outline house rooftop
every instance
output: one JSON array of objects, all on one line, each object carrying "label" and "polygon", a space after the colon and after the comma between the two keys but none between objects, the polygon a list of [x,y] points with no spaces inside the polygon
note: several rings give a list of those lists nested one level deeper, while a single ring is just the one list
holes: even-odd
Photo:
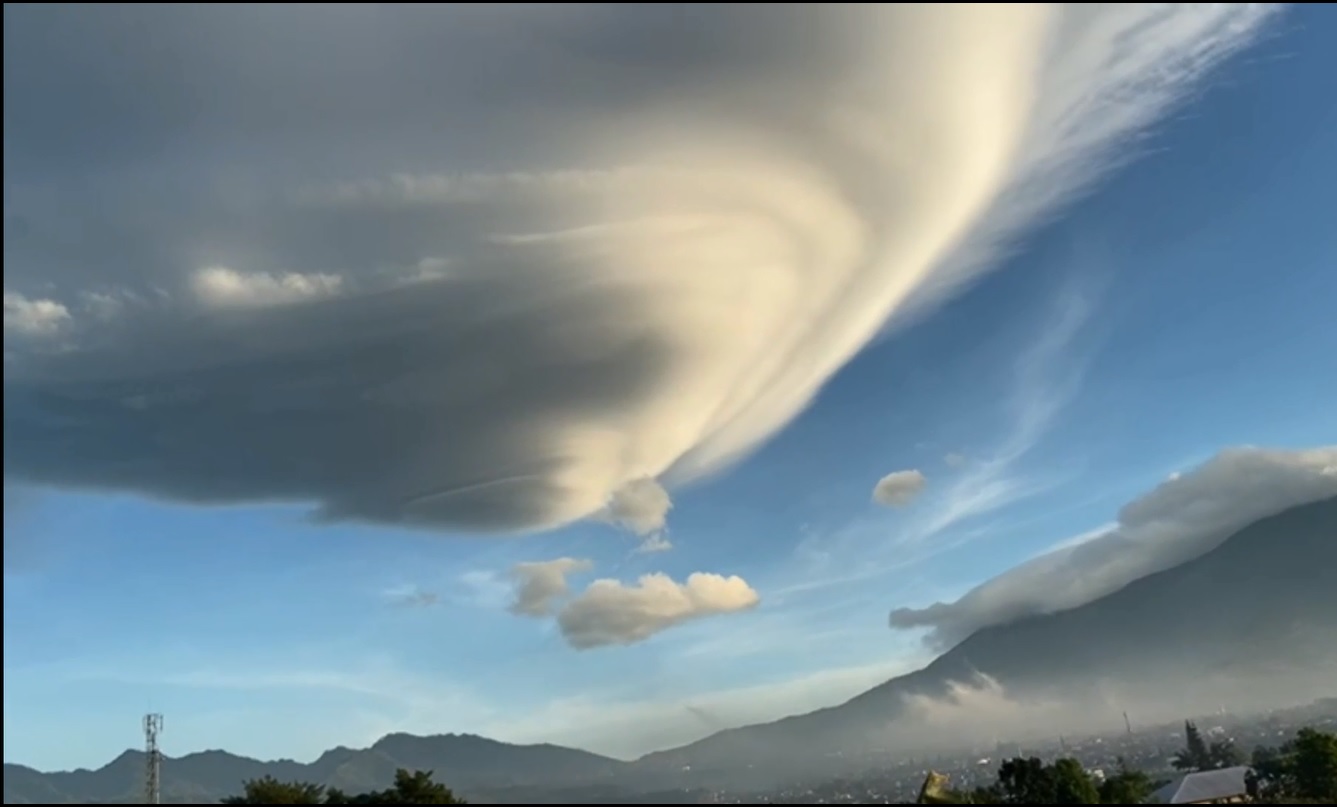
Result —
[{"label": "house rooftop", "polygon": [[1178,777],[1152,794],[1145,803],[1152,804],[1199,804],[1234,798],[1246,795],[1248,791],[1247,778],[1251,769],[1247,766],[1235,766],[1222,769],[1190,773]]}]

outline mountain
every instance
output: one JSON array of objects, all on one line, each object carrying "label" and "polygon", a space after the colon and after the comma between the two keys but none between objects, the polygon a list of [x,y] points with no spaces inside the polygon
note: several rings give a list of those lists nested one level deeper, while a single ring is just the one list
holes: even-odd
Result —
[{"label": "mountain", "polygon": [[[309,765],[292,761],[263,762],[213,750],[164,762],[164,802],[207,804],[238,790],[242,781],[262,776],[318,782],[357,792],[387,786],[396,768],[426,769],[476,803],[689,803],[691,794],[679,789],[646,798],[637,792],[686,782],[739,785],[775,783],[776,779],[829,772],[862,753],[927,751],[939,737],[916,710],[926,703],[960,703],[967,725],[948,725],[958,742],[965,733],[987,734],[991,694],[1019,708],[1019,729],[1057,719],[1053,704],[1071,703],[1089,717],[1093,704],[1118,692],[1119,708],[1146,709],[1153,703],[1169,704],[1175,718],[1190,714],[1195,703],[1232,703],[1262,689],[1265,700],[1307,699],[1297,691],[1275,692],[1294,682],[1296,670],[1337,678],[1337,595],[1331,571],[1337,568],[1337,498],[1288,510],[1240,530],[1211,552],[1174,568],[1145,577],[1085,606],[980,630],[919,671],[890,680],[838,706],[769,723],[725,731],[678,749],[651,754],[632,764],[553,745],[512,745],[469,735],[389,735],[366,749],[334,748]],[[101,769],[46,774],[19,765],[4,765],[4,798],[6,804],[135,803],[142,789],[143,753],[128,751]],[[960,685],[987,679],[984,702],[976,703]]]},{"label": "mountain", "polygon": [[[1022,730],[1031,715],[1038,721],[1059,718],[1053,704],[1105,704],[1114,692],[1126,708],[1162,703],[1184,715],[1195,704],[1234,703],[1263,681],[1279,688],[1305,674],[1320,685],[1326,673],[1330,695],[1337,687],[1337,594],[1332,571],[1337,568],[1337,497],[1288,510],[1243,528],[1213,550],[1179,566],[1142,578],[1085,606],[980,630],[920,670],[891,680],[838,706],[765,724],[721,732],[684,747],[646,756],[638,766],[693,771],[706,778],[712,771],[735,783],[738,771],[773,772],[780,766],[792,774],[833,765],[832,755],[856,755],[877,748],[926,750],[934,731],[916,710],[916,704],[958,702],[969,710],[972,699],[962,684],[988,682],[984,694],[1003,692],[1019,713],[1014,730]],[[1261,697],[1282,700],[1291,693],[1273,689]],[[980,724],[991,718],[980,709]]]},{"label": "mountain", "polygon": [[[334,748],[309,765],[289,760],[264,762],[214,750],[163,760],[163,789],[164,803],[216,803],[224,796],[238,793],[243,781],[268,775],[283,780],[314,781],[356,793],[387,787],[397,768],[433,770],[439,779],[477,803],[535,803],[533,788],[554,791],[579,788],[586,794],[601,794],[621,803],[626,797],[614,778],[628,764],[587,752],[551,745],[513,745],[471,735],[444,735],[424,737],[392,733],[365,749]],[[4,764],[4,804],[141,803],[146,765],[143,751],[126,751],[106,766],[94,771],[43,773],[21,765]]]}]

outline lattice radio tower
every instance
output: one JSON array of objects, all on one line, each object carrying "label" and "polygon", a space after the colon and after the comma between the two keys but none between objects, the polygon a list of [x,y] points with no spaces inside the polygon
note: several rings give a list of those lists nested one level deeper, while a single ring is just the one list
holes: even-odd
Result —
[{"label": "lattice radio tower", "polygon": [[143,721],[143,728],[145,736],[146,769],[145,788],[145,804],[159,804],[161,799],[160,786],[161,762],[162,757],[157,738],[163,729],[163,716],[159,714],[147,714]]}]

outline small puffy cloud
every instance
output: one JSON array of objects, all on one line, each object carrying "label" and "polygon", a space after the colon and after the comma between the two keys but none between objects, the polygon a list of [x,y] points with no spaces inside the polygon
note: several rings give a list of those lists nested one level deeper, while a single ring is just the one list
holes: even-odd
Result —
[{"label": "small puffy cloud", "polygon": [[674,546],[663,531],[648,535],[638,546],[636,552],[643,554],[652,554],[670,551]]},{"label": "small puffy cloud", "polygon": [[923,473],[917,470],[903,470],[888,474],[878,481],[873,491],[873,501],[886,507],[904,507],[914,501],[926,486],[926,479]]},{"label": "small puffy cloud", "polygon": [[698,572],[690,575],[684,583],[679,583],[662,573],[643,575],[635,585],[627,585],[612,579],[596,580],[578,597],[566,604],[558,615],[558,624],[568,643],[580,650],[615,644],[626,645],[642,641],[670,627],[690,620],[751,609],[760,602],[757,592],[741,577]]},{"label": "small puffy cloud", "polygon": [[548,561],[519,563],[512,567],[511,574],[515,587],[514,599],[510,607],[511,612],[517,615],[533,617],[545,617],[551,615],[555,605],[569,593],[568,575],[593,569],[593,564],[589,560],[564,557]]},{"label": "small puffy cloud", "polygon": [[939,603],[923,608],[901,608],[890,613],[891,626],[900,629],[930,628],[929,641],[939,647],[951,646],[983,627],[1077,607],[1116,591],[1136,579],[1179,565],[1214,549],[1236,531],[1260,519],[1299,505],[1337,496],[1337,446],[1295,451],[1240,447],[1222,452],[1196,468],[1173,476],[1120,510],[1116,524],[1060,542],[1055,549],[979,585],[953,603]]},{"label": "small puffy cloud", "polygon": [[[827,382],[891,323],[923,313],[995,263],[996,251],[1122,157],[1117,148],[1154,121],[1213,64],[1248,41],[1272,11],[1267,4],[709,4],[669,26],[654,4],[433,6],[351,17],[317,6],[90,6],[71,16],[55,4],[8,4],[5,13],[5,279],[12,289],[52,289],[42,302],[6,295],[6,334],[47,330],[87,292],[114,287],[155,301],[131,316],[81,318],[59,351],[6,343],[5,476],[45,487],[126,492],[196,504],[308,502],[321,518],[477,532],[540,531],[603,515],[642,533],[660,529],[668,501],[643,480],[674,486],[708,478],[756,450],[803,412]],[[90,124],[90,108],[119,110]]]},{"label": "small puffy cloud", "polygon": [[21,294],[6,290],[3,295],[4,320],[3,325],[6,335],[16,335],[28,337],[36,337],[47,336],[55,333],[71,320],[70,312],[64,304],[48,299],[31,299]]},{"label": "small puffy cloud", "polygon": [[605,520],[643,536],[654,536],[663,531],[666,526],[668,512],[672,507],[671,499],[666,489],[657,481],[651,478],[640,478],[628,482],[614,492],[603,514]]},{"label": "small puffy cloud", "polygon": [[958,469],[964,467],[969,463],[969,459],[961,453],[951,452],[944,456],[943,461],[946,466],[953,469]]},{"label": "small puffy cloud", "polygon": [[291,272],[281,274],[257,273],[244,274],[225,267],[210,267],[200,271],[194,278],[194,291],[205,304],[223,307],[233,306],[246,307],[277,305],[332,296],[340,291],[342,280],[339,276],[320,273],[307,274]]}]

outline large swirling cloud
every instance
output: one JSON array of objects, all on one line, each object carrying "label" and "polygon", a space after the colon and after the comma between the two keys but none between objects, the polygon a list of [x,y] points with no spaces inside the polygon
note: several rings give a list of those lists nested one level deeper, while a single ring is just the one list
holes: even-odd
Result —
[{"label": "large swirling cloud", "polygon": [[[19,7],[5,7],[5,476],[28,484],[128,491],[194,502],[290,501],[318,503],[322,516],[460,529],[541,529],[596,515],[658,531],[670,499],[621,493],[689,482],[728,466],[787,424],[839,368],[890,323],[924,309],[986,265],[993,250],[1116,160],[1120,140],[1146,126],[1217,60],[1244,43],[1273,9],[1253,4],[993,5],[405,6],[321,6]],[[661,504],[628,520],[608,508],[620,498]]]}]

